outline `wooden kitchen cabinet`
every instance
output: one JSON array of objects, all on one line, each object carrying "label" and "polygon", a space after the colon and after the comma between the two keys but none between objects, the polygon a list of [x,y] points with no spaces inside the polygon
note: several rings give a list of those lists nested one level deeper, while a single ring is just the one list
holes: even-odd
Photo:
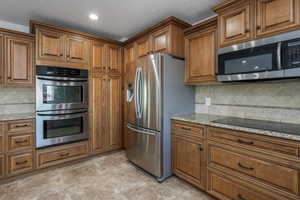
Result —
[{"label": "wooden kitchen cabinet", "polygon": [[108,144],[108,148],[111,149],[117,149],[121,147],[121,141],[122,137],[121,132],[122,121],[121,114],[122,108],[121,93],[122,81],[120,76],[108,76],[107,83],[107,95],[108,101],[107,99],[108,112],[107,110],[108,118],[107,128]]},{"label": "wooden kitchen cabinet", "polygon": [[151,53],[150,38],[148,35],[136,41],[137,53],[137,57],[141,57],[146,56]]},{"label": "wooden kitchen cabinet", "polygon": [[287,30],[300,25],[300,4],[299,0],[256,0],[256,36],[260,36],[269,35],[273,33],[279,33],[277,32],[287,31]]},{"label": "wooden kitchen cabinet", "polygon": [[92,93],[94,101],[93,102],[93,108],[92,143],[92,148],[95,153],[99,153],[113,150],[121,148],[121,137],[122,139],[121,130],[122,123],[121,112],[121,104],[122,100],[121,95],[121,88],[122,84],[120,76],[109,75],[105,74],[94,74],[92,81],[93,92]]},{"label": "wooden kitchen cabinet", "polygon": [[122,48],[120,46],[109,44],[107,44],[107,58],[108,64],[107,62],[108,69],[108,73],[116,73],[120,74],[122,71]]},{"label": "wooden kitchen cabinet", "polygon": [[4,54],[3,56],[4,52],[4,38],[3,34],[0,34],[0,84],[1,86],[4,82]]},{"label": "wooden kitchen cabinet", "polygon": [[34,56],[34,40],[31,38],[26,38],[14,36],[5,36],[5,81],[6,85],[14,85],[29,86],[33,86]]},{"label": "wooden kitchen cabinet", "polygon": [[238,6],[220,13],[219,18],[219,25],[218,29],[219,33],[219,38],[220,46],[224,46],[228,45],[242,42],[251,39],[252,35],[252,29],[250,16],[253,16],[253,13],[252,13],[250,1],[247,1],[243,4]]},{"label": "wooden kitchen cabinet", "polygon": [[7,157],[7,175],[10,176],[19,174],[27,172],[32,171],[34,166],[34,157],[32,152],[29,152],[27,153],[8,154]]},{"label": "wooden kitchen cabinet", "polygon": [[191,125],[187,123],[179,123],[173,121],[172,126],[172,168],[174,173],[178,176],[189,182],[202,189],[206,189],[206,158],[205,136],[201,134],[204,130],[202,126],[197,126]]},{"label": "wooden kitchen cabinet", "polygon": [[101,152],[105,151],[106,145],[105,147],[106,141],[106,127],[107,121],[106,114],[107,104],[106,97],[107,93],[106,88],[106,75],[100,74],[94,74],[92,80],[92,95],[93,99],[92,106],[93,117],[92,118],[93,122],[92,129],[92,148],[94,152]]},{"label": "wooden kitchen cabinet", "polygon": [[89,54],[90,42],[89,40],[78,36],[72,35],[67,35],[66,38],[66,51],[67,61],[68,63],[72,63],[88,67],[90,55]]},{"label": "wooden kitchen cabinet", "polygon": [[65,45],[65,36],[63,32],[45,29],[37,29],[36,32],[37,43],[36,44],[36,59],[41,60],[45,60],[59,62],[64,62],[66,58]]},{"label": "wooden kitchen cabinet", "polygon": [[160,52],[167,53],[170,51],[170,32],[169,27],[167,27],[163,29],[152,33],[152,39],[151,37],[152,43],[152,51],[156,53]]},{"label": "wooden kitchen cabinet", "polygon": [[102,42],[94,41],[92,45],[92,63],[91,68],[92,66],[92,72],[97,72],[104,73],[106,70],[106,64],[107,60],[106,55],[106,47],[105,43]]},{"label": "wooden kitchen cabinet", "polygon": [[298,29],[300,26],[300,0],[231,0],[229,1],[225,1],[214,7],[214,11],[218,14],[218,36],[219,46],[223,47],[266,37]]},{"label": "wooden kitchen cabinet", "polygon": [[185,38],[185,54],[186,58],[185,77],[185,83],[190,84],[197,84],[199,83],[215,81],[216,79],[216,52],[217,47],[216,44],[217,33],[216,28],[216,18],[213,19],[198,25],[199,26],[192,29],[187,30]]}]

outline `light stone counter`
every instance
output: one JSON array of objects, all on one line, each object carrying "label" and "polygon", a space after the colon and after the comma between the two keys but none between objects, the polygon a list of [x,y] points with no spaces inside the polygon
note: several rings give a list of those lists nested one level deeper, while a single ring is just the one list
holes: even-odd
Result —
[{"label": "light stone counter", "polygon": [[187,115],[173,116],[172,119],[181,121],[194,123],[204,125],[222,128],[234,130],[238,131],[242,131],[246,132],[251,133],[268,136],[276,137],[280,138],[293,140],[300,141],[300,131],[299,129],[299,134],[289,134],[287,133],[270,131],[259,129],[248,128],[239,126],[228,125],[212,122],[219,119],[225,118],[225,116],[221,116],[202,114],[190,114],[192,115]]},{"label": "light stone counter", "polygon": [[0,117],[0,121],[18,120],[34,119],[35,119],[35,113],[24,113],[20,114],[1,114]]}]

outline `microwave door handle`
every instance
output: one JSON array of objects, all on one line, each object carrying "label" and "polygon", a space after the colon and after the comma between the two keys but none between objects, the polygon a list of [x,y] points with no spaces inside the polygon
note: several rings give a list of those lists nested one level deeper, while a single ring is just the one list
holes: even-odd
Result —
[{"label": "microwave door handle", "polygon": [[277,45],[277,59],[278,69],[281,70],[282,68],[281,52],[282,50],[282,42],[279,42]]}]

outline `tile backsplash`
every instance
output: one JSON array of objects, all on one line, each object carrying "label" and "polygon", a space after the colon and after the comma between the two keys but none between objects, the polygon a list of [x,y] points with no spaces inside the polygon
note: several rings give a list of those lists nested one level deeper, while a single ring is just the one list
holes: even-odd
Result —
[{"label": "tile backsplash", "polygon": [[30,113],[34,113],[35,111],[35,89],[33,88],[25,88],[5,87],[0,87],[0,114],[15,114]]},{"label": "tile backsplash", "polygon": [[[196,104],[195,108],[196,113],[204,113],[208,114],[229,116],[256,119],[278,121],[290,123],[300,123],[300,80],[285,80],[287,81],[265,82],[241,83],[231,83],[211,85],[201,86],[196,86]],[[205,97],[211,97],[211,105],[207,106],[205,103]]]}]

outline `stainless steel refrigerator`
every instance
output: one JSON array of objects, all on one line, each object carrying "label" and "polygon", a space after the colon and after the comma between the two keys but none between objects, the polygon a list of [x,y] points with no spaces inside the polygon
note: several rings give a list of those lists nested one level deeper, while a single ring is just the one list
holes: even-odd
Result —
[{"label": "stainless steel refrigerator", "polygon": [[171,116],[175,114],[188,114],[194,112],[194,87],[184,85],[184,59],[164,54],[153,54],[142,58],[139,58],[135,66],[130,70],[133,70],[133,79],[127,92],[127,101],[129,105],[128,113],[128,142],[126,150],[126,154],[129,161],[156,177],[158,181],[162,181],[172,175],[171,168]]}]

